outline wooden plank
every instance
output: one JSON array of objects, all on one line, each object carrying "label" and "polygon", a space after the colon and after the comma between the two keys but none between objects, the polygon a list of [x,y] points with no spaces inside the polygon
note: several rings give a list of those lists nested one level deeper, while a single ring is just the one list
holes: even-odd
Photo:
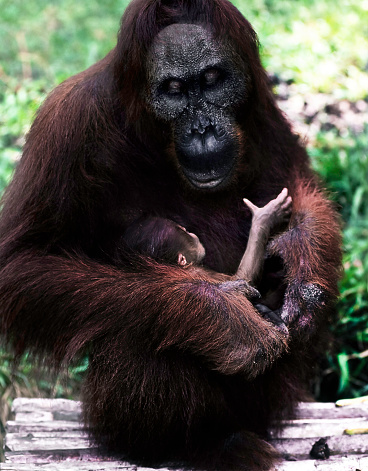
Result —
[{"label": "wooden plank", "polygon": [[89,446],[89,441],[78,434],[75,436],[59,437],[35,438],[32,433],[20,438],[14,437],[6,437],[6,449],[10,451],[34,451],[41,450],[45,451],[60,450],[87,449]]},{"label": "wooden plank", "polygon": [[285,461],[275,468],[278,471],[368,471],[368,456],[364,457],[349,457],[342,456],[324,461],[312,460],[292,462]]},{"label": "wooden plank", "polygon": [[[81,411],[81,403],[62,399],[33,399],[19,398],[14,401],[13,408],[16,420],[7,423],[6,454],[7,463],[0,463],[1,471],[75,471],[100,470],[151,471],[151,468],[144,468],[116,461],[110,457],[101,455],[97,449],[90,447],[82,426],[79,422]],[[274,437],[271,442],[283,455],[299,461],[283,461],[274,469],[280,471],[368,471],[368,435],[342,435],[345,429],[364,430],[368,428],[368,402],[349,401],[347,406],[337,408],[334,403],[301,403],[297,410],[297,418],[286,422],[281,438]],[[327,441],[332,456],[326,461],[317,461],[309,459],[309,453],[313,444],[321,437],[327,437]],[[161,471],[170,471],[166,468],[160,468]]]},{"label": "wooden plank", "polygon": [[22,433],[11,433],[7,435],[7,439],[20,440],[24,439],[28,442],[31,440],[43,439],[48,438],[55,438],[60,437],[61,439],[66,438],[72,437],[87,438],[87,435],[81,430],[54,431],[43,431],[42,429],[29,433],[24,434]]},{"label": "wooden plank", "polygon": [[[15,452],[52,453],[56,450],[90,450],[88,440],[77,432],[69,432],[57,434],[53,437],[45,436],[41,433],[35,434],[35,437],[31,434],[24,436],[12,436],[7,440],[8,458],[10,454],[9,451]],[[368,454],[368,441],[366,435],[354,435],[352,436],[344,435],[339,437],[335,436],[326,438],[332,455],[337,454]],[[272,440],[271,443],[280,453],[300,459],[308,459],[312,446],[319,437],[304,439],[286,439]]]},{"label": "wooden plank", "polygon": [[305,418],[315,418],[319,419],[324,418],[324,419],[333,418],[355,418],[353,417],[362,418],[368,418],[368,404],[364,403],[358,406],[357,403],[351,403],[352,405],[342,407],[338,407],[333,403],[301,403],[298,407],[296,413],[296,417],[300,419]]},{"label": "wooden plank", "polygon": [[[6,469],[1,467],[1,471],[5,470],[18,471],[38,470],[57,471],[76,470],[80,471],[85,470],[108,470],[143,471],[151,471],[151,468],[139,467],[130,463],[121,461],[117,461],[107,456],[102,456],[97,449],[90,449],[86,450],[56,450],[50,453],[43,451],[38,453],[30,452],[21,453],[17,452],[7,453]],[[165,467],[158,469],[161,471],[170,471]]]},{"label": "wooden plank", "polygon": [[[368,429],[368,419],[348,418],[343,419],[303,419],[291,421],[284,428],[280,435],[281,438],[308,438],[330,436],[343,435],[346,429]],[[271,432],[271,436],[273,436],[272,431]]]},{"label": "wooden plank", "polygon": [[33,398],[17,398],[13,400],[12,410],[14,413],[23,412],[32,412],[36,410],[45,410],[53,412],[55,411],[64,412],[75,412],[80,413],[81,409],[81,403],[78,401],[58,398],[60,399]]},{"label": "wooden plank", "polygon": [[[359,420],[355,418],[340,420],[342,419],[299,419],[288,423],[279,437],[271,433],[272,438],[308,438],[338,435],[343,435],[346,429],[367,430],[368,426],[368,420]],[[25,436],[32,433],[34,438],[54,438],[58,437],[63,438],[69,434],[69,436],[78,436],[85,437],[83,429],[77,422],[55,421],[40,423],[20,423],[13,421],[7,423],[7,444],[10,449],[13,440],[20,440]]]},{"label": "wooden plank", "polygon": [[20,433],[24,434],[29,433],[40,431],[53,433],[54,432],[64,432],[74,430],[81,430],[81,426],[80,423],[73,421],[65,421],[60,420],[56,421],[47,421],[38,423],[36,422],[25,422],[21,423],[16,421],[8,421],[6,425],[6,434],[15,433]]},{"label": "wooden plank", "polygon": [[[327,437],[327,443],[331,453],[331,456],[348,454],[346,455],[368,455],[368,438],[364,435],[355,435],[353,436],[343,435],[341,436],[335,436]],[[317,441],[318,437],[313,437],[315,438],[289,439],[272,440],[271,443],[282,455],[294,457],[300,460],[305,459],[309,459],[309,454],[313,445]]]},{"label": "wooden plank", "polygon": [[[115,462],[105,462],[91,462],[77,463],[65,462],[52,464],[48,463],[44,464],[23,464],[1,463],[1,471],[77,471],[104,471],[158,471],[157,468],[146,468],[129,465],[124,463],[120,464]],[[340,457],[337,459],[331,459],[327,461],[321,461],[311,460],[300,462],[284,462],[275,468],[276,471],[368,471],[368,457]],[[159,468],[159,471],[174,471],[167,468]]]},{"label": "wooden plank", "polygon": [[64,399],[51,399],[35,398],[31,399],[27,398],[16,398],[13,402],[12,411],[15,415],[15,420],[26,422],[28,417],[31,422],[33,416],[41,415],[38,421],[42,421],[42,414],[50,414],[45,416],[45,420],[58,420],[79,421],[81,414],[81,402]]},{"label": "wooden plank", "polygon": [[21,412],[17,413],[15,417],[16,421],[26,423],[30,421],[34,422],[38,422],[41,423],[46,421],[50,421],[54,420],[52,412],[44,410],[39,410],[41,411],[25,412],[26,413]]},{"label": "wooden plank", "polygon": [[27,464],[25,463],[34,464],[43,464],[51,462],[70,461],[78,462],[78,463],[86,461],[90,462],[109,461],[116,461],[110,457],[102,455],[98,449],[94,448],[90,448],[86,449],[55,450],[50,451],[40,450],[33,452],[29,451],[15,452],[6,452],[6,460],[8,463]]},{"label": "wooden plank", "polygon": [[[149,468],[144,468],[112,462],[101,462],[79,463],[61,462],[63,463],[51,464],[41,464],[37,465],[29,464],[24,465],[16,464],[1,464],[1,471],[77,471],[102,471],[106,470],[111,471],[157,471],[157,469]],[[160,468],[160,471],[170,471],[166,468]]]},{"label": "wooden plank", "polygon": [[[72,417],[79,420],[81,412],[81,402],[64,399],[22,398],[15,398],[12,409],[15,414],[20,413],[25,413],[38,412],[44,410],[52,413],[56,416],[55,420],[63,420],[59,417],[67,417],[67,420],[73,420]],[[307,403],[301,403],[298,407],[296,413],[298,418],[335,418],[368,417],[368,402],[361,403],[352,401],[348,401],[350,405],[338,407],[333,403],[317,403],[313,402]]]}]

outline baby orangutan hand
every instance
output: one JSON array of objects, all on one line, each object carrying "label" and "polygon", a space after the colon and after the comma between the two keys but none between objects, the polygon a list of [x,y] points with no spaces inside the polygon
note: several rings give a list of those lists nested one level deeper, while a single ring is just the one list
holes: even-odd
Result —
[{"label": "baby orangutan hand", "polygon": [[292,198],[288,194],[288,189],[284,188],[276,198],[272,200],[266,205],[260,208],[245,198],[243,199],[244,203],[248,206],[252,213],[253,218],[252,221],[252,225],[256,225],[257,229],[269,232],[277,225],[288,222],[291,213],[292,205]]},{"label": "baby orangutan hand", "polygon": [[244,203],[248,206],[252,214],[252,222],[250,230],[246,249],[236,273],[236,277],[248,280],[251,284],[255,284],[259,279],[262,272],[265,250],[271,231],[281,224],[288,223],[291,214],[292,204],[292,199],[288,194],[288,189],[284,188],[278,196],[263,207],[259,208],[247,199],[243,199]]}]

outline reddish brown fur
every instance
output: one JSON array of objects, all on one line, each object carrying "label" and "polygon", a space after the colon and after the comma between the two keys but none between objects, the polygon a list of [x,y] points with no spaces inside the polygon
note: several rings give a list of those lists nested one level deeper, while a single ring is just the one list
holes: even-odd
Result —
[{"label": "reddish brown fur", "polygon": [[[89,351],[91,359],[84,391],[84,417],[95,441],[129,458],[151,464],[169,461],[182,461],[200,469],[266,471],[275,460],[276,454],[264,440],[268,426],[284,417],[302,396],[303,385],[319,348],[336,293],[340,262],[340,238],[335,212],[319,188],[305,152],[275,103],[257,53],[257,38],[248,22],[226,0],[179,0],[175,1],[137,0],[131,4],[123,18],[117,47],[102,61],[56,88],[41,108],[29,134],[22,159],[4,198],[0,229],[0,274],[1,330],[6,342],[18,354],[28,350],[59,365]],[[170,133],[157,124],[140,97],[145,85],[145,57],[148,49],[159,29],[180,19],[210,25],[218,38],[236,47],[252,79],[252,92],[240,116],[246,152],[231,187],[214,195],[198,194],[184,184],[165,156],[164,144]],[[239,292],[223,292],[218,284],[228,278],[196,268],[189,270],[165,266],[129,253],[120,243],[125,227],[141,213],[168,217],[197,234],[207,249],[205,266],[221,273],[234,274],[245,248],[250,225],[250,214],[241,203],[244,196],[261,207],[276,196],[283,187],[288,187],[294,204],[290,228],[273,240],[260,289],[281,292],[278,308],[284,302],[292,316],[289,340],[272,324],[261,318],[250,302]],[[324,289],[324,298],[309,301],[303,294],[304,287],[312,282]],[[274,277],[283,268],[284,278]]]}]

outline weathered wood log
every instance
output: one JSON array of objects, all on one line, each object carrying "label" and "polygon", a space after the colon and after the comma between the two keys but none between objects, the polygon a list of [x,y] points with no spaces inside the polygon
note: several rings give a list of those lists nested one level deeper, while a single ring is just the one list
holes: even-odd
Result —
[{"label": "weathered wood log", "polygon": [[[40,411],[51,412],[55,420],[79,421],[81,412],[81,402],[64,399],[22,398],[16,398],[13,402],[12,410],[13,414],[40,412]],[[309,402],[301,403],[296,411],[298,419],[305,419],[322,418],[326,419],[331,418],[350,418],[357,417],[361,418],[365,417],[368,418],[368,401],[359,402],[359,398],[352,400],[338,401],[339,404],[351,404],[337,407],[335,403],[323,403]]]},{"label": "weathered wood log", "polygon": [[296,411],[298,419],[305,419],[312,418],[325,419],[352,418],[356,417],[361,418],[365,417],[368,418],[368,403],[366,402],[362,404],[353,403],[350,405],[337,407],[335,403],[319,403],[310,402],[306,403],[301,403]]},{"label": "weathered wood log", "polygon": [[[90,448],[86,449],[54,450],[51,452],[48,450],[27,451],[17,452],[10,452],[6,453],[6,463],[23,464],[38,464],[57,463],[65,461],[77,463],[90,462],[103,462],[107,461],[112,462],[117,462],[110,457],[102,455],[96,448]],[[125,463],[126,467],[127,466],[132,464]]]},{"label": "weathered wood log", "polygon": [[8,434],[13,433],[20,433],[24,434],[28,433],[32,433],[36,431],[64,432],[73,430],[78,431],[82,429],[80,423],[75,421],[56,420],[54,421],[45,421],[41,423],[33,422],[28,422],[8,421],[6,425],[6,430]]},{"label": "weathered wood log", "polygon": [[[51,414],[51,420],[61,420],[74,421],[78,422],[80,420],[81,412],[81,402],[64,399],[50,399],[36,398],[32,399],[26,398],[16,398],[13,402],[12,411],[16,416],[16,421],[18,422],[27,418],[27,415],[32,413],[35,414],[40,413]],[[31,420],[31,416],[28,416]]]},{"label": "weathered wood log", "polygon": [[[87,462],[83,463],[63,462],[55,464],[19,464],[5,463],[1,465],[1,471],[93,471],[156,471],[152,468],[145,468],[129,465],[124,463],[120,464],[115,462]],[[363,471],[367,471],[368,467],[368,457],[341,457],[338,459],[332,459],[328,461],[317,461],[313,460],[301,462],[285,462],[275,468],[275,471]],[[160,471],[173,471],[167,468],[160,468]]]},{"label": "weathered wood log", "polygon": [[[61,427],[56,421],[55,425],[50,425],[53,423],[39,424],[35,423],[31,424],[19,424],[13,423],[7,426],[7,434],[6,445],[8,451],[16,451],[51,450],[55,449],[55,444],[59,444],[58,449],[69,449],[67,448],[82,449],[89,447],[87,438],[80,428],[75,426],[72,421],[71,425],[64,426],[69,423],[63,421]],[[279,449],[283,444],[294,449],[292,445],[300,446],[300,443],[314,443],[316,437],[331,437],[336,441],[337,437],[343,445],[337,448],[338,453],[346,452],[353,453],[352,447],[359,447],[360,453],[368,452],[368,439],[364,434],[344,435],[344,428],[346,424],[329,423],[329,420],[323,420],[314,419],[315,422],[306,424],[297,422],[287,426],[280,439],[275,438],[270,442]],[[308,454],[309,452],[302,452],[297,454],[303,456]],[[74,446],[70,447],[71,440]],[[283,453],[288,453],[283,448]],[[329,443],[333,440],[330,438]]]},{"label": "weathered wood log", "polygon": [[[77,463],[63,462],[56,465],[47,464],[43,465],[32,465],[28,464],[26,465],[2,464],[1,470],[4,471],[57,471],[98,471],[137,471],[137,467],[130,465],[120,464],[113,462],[99,462]],[[151,468],[141,468],[140,466],[139,471],[158,471]],[[170,470],[162,468],[161,471],[168,471]]]},{"label": "weathered wood log", "polygon": [[275,467],[277,471],[368,471],[368,457],[349,457],[341,456],[325,461],[312,460],[292,462],[283,462],[279,467]]},{"label": "weathered wood log", "polygon": [[[360,455],[368,454],[368,441],[366,436],[362,435],[346,436],[348,435],[336,436],[332,436],[328,437],[325,435],[327,438],[327,443],[331,453],[331,456],[344,455]],[[309,454],[313,445],[318,437],[307,438],[272,440],[272,444],[281,454],[300,460],[304,460],[309,459]]]},{"label": "weathered wood log", "polygon": [[39,432],[29,433],[25,435],[21,434],[8,434],[6,440],[6,451],[30,451],[45,450],[80,449],[89,449],[89,443],[82,433],[75,431],[70,432],[60,432],[53,435],[55,436],[48,436],[48,433]]},{"label": "weathered wood log", "polygon": [[282,438],[306,438],[322,436],[342,435],[346,429],[364,429],[368,427],[368,419],[350,418],[345,418],[344,420],[338,419],[320,419],[317,418],[313,419],[300,419],[289,421],[286,425],[280,436]]},{"label": "weathered wood log", "polygon": [[[6,451],[6,463],[0,463],[1,471],[76,471],[98,470],[153,471],[149,468],[136,467],[130,463],[116,461],[108,456],[102,456],[96,448],[90,447],[82,426],[79,422],[81,411],[81,403],[60,399],[28,399],[23,398],[14,400],[13,409],[15,420],[7,422]],[[368,402],[353,402],[344,407],[337,407],[331,403],[304,403],[299,406],[296,419],[285,422],[285,428],[280,437],[273,436],[271,442],[286,460],[281,462],[274,470],[278,471],[368,471],[368,436],[363,434],[347,435],[343,433],[348,429],[358,431],[368,428]],[[314,443],[321,437],[326,437],[331,457],[325,461],[311,460],[309,454]],[[166,468],[160,468],[161,471],[170,471]]]}]

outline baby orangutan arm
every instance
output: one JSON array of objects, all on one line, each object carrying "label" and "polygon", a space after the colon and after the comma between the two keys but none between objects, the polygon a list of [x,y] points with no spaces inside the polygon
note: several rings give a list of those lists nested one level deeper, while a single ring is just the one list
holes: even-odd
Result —
[{"label": "baby orangutan arm", "polygon": [[264,255],[265,249],[272,229],[276,226],[282,223],[288,222],[291,212],[292,198],[288,195],[288,191],[285,187],[277,197],[269,202],[266,206],[259,208],[248,200],[244,198],[244,203],[248,206],[252,213],[252,223],[246,250],[243,256],[235,276],[248,281],[254,285],[262,273]]}]

